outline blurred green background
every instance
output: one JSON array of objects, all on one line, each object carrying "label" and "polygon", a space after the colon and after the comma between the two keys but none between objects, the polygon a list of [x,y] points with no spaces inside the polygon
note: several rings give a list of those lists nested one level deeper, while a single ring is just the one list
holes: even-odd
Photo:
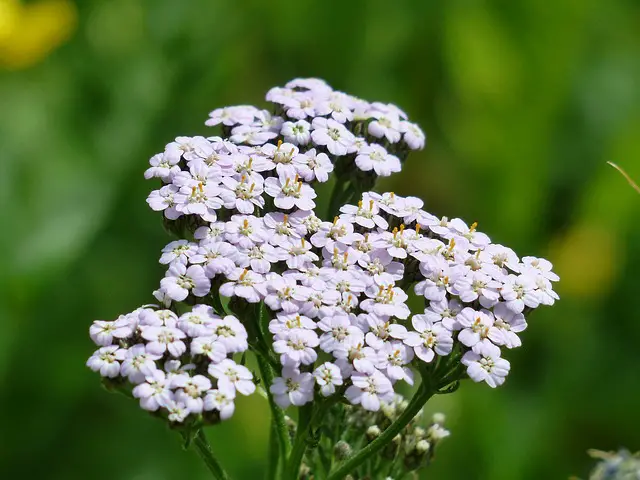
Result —
[{"label": "blurred green background", "polygon": [[[541,308],[531,320],[522,349],[510,352],[513,369],[505,386],[496,391],[466,382],[457,394],[438,398],[427,409],[446,411],[452,436],[442,444],[428,479],[566,479],[571,473],[585,476],[592,464],[585,449],[640,448],[640,315],[630,302],[640,294],[640,197],[605,161],[615,161],[640,180],[640,3],[636,1],[559,0],[431,1],[292,1],[49,0],[0,0],[0,251],[4,253],[0,278],[0,412],[0,479],[207,479],[195,453],[181,451],[178,436],[123,397],[107,394],[83,363],[93,350],[87,331],[92,319],[111,319],[148,301],[163,272],[156,259],[167,240],[158,217],[144,203],[151,185],[141,178],[148,159],[176,135],[207,133],[203,123],[212,108],[229,104],[261,103],[267,89],[298,76],[320,76],[335,87],[367,99],[396,102],[429,134],[427,149],[410,157],[404,171],[378,187],[423,197],[430,212],[476,221],[493,240],[513,247],[521,255],[549,256],[563,280],[558,287],[562,300],[553,308]],[[211,432],[212,444],[236,479],[255,479],[264,466],[269,417],[265,402],[257,396],[240,400],[235,418]]]}]

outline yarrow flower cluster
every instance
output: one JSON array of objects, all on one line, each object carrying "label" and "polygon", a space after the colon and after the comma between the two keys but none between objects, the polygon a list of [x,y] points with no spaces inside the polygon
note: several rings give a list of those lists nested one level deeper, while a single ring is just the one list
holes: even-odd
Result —
[{"label": "yarrow flower cluster", "polygon": [[[397,106],[376,102],[371,103],[332,89],[319,79],[297,79],[267,92],[272,111],[249,106],[226,107],[212,111],[206,125],[222,127],[222,136],[178,137],[152,158],[144,176],[162,184],[146,198],[151,209],[163,212],[165,227],[180,238],[162,249],[160,261],[168,270],[154,294],[159,306],[145,306],[112,322],[95,321],[89,333],[99,347],[87,364],[106,378],[127,381],[143,409],[162,412],[174,424],[197,419],[212,423],[232,416],[236,394],[249,395],[256,389],[253,375],[244,364],[247,348],[276,369],[276,377],[263,386],[282,409],[336,396],[373,413],[395,401],[398,383],[414,384],[415,372],[438,374],[437,388],[446,387],[466,376],[495,388],[503,383],[511,367],[502,352],[521,345],[520,333],[527,327],[526,315],[540,305],[552,305],[558,298],[551,283],[558,280],[549,261],[533,257],[519,258],[511,248],[492,243],[487,235],[458,218],[437,217],[425,210],[421,199],[371,191],[377,177],[399,172],[409,151],[424,148],[425,135]],[[315,185],[328,181],[331,175],[337,177],[328,216],[317,212]],[[425,306],[413,313],[408,304],[410,292]]]}]

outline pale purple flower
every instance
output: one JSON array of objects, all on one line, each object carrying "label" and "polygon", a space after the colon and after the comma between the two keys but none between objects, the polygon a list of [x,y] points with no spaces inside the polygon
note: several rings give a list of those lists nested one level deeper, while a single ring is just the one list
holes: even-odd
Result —
[{"label": "pale purple flower", "polygon": [[383,146],[376,144],[370,144],[363,147],[359,150],[355,160],[356,165],[360,170],[367,171],[373,170],[378,176],[389,176],[393,173],[401,171],[401,165],[400,161],[395,155],[389,154]]},{"label": "pale purple flower", "polygon": [[428,363],[432,362],[436,354],[440,356],[448,355],[452,351],[453,345],[452,333],[439,322],[434,322],[430,321],[425,310],[425,315],[414,315],[412,318],[412,325],[415,331],[408,332],[404,340],[407,345],[413,347],[416,355],[423,361]]},{"label": "pale purple flower", "polygon": [[130,382],[134,384],[138,384],[144,382],[146,377],[152,374],[157,369],[155,361],[160,359],[161,355],[154,355],[147,352],[144,344],[137,344],[127,350],[127,351],[121,366],[120,373],[123,377],[127,377]]},{"label": "pale purple flower", "polygon": [[95,372],[99,372],[101,376],[111,378],[117,377],[120,373],[121,366],[120,361],[124,360],[126,355],[126,349],[123,349],[116,345],[104,346],[97,350],[88,360],[86,364],[89,368]]},{"label": "pale purple flower", "polygon": [[328,119],[320,117],[316,117],[312,122],[312,129],[311,137],[315,145],[321,146],[325,146],[331,154],[339,156],[346,155],[349,149],[355,140],[355,136],[340,123],[332,119]]},{"label": "pale purple flower", "polygon": [[329,396],[335,393],[336,387],[343,384],[343,379],[339,367],[330,362],[326,362],[314,369],[313,375],[317,383],[320,387],[320,391],[323,396]]},{"label": "pale purple flower", "polygon": [[370,411],[377,411],[380,409],[381,401],[388,402],[392,401],[394,393],[392,384],[386,376],[377,370],[375,370],[368,374],[357,372],[352,375],[351,379],[352,385],[348,387],[345,393],[345,397],[354,405],[362,405],[363,408]]},{"label": "pale purple flower", "polygon": [[231,389],[243,395],[249,395],[253,393],[256,387],[253,381],[253,375],[246,367],[236,364],[232,359],[226,359],[217,364],[210,364],[208,368],[208,373],[218,381],[218,388],[226,390]]},{"label": "pale purple flower", "polygon": [[282,377],[275,378],[273,383],[270,387],[270,391],[274,396],[275,402],[282,408],[286,408],[292,405],[297,406],[301,406],[313,400],[314,379],[313,374],[306,372],[301,372],[296,369],[284,367],[282,373]]},{"label": "pale purple flower", "polygon": [[220,388],[214,389],[208,391],[204,399],[204,411],[218,410],[221,420],[227,420],[232,416],[235,410],[235,406],[234,402],[235,396],[235,389],[229,389]]},{"label": "pale purple flower", "polygon": [[165,277],[160,281],[161,289],[174,301],[184,301],[190,293],[197,297],[202,297],[208,294],[212,284],[205,274],[203,268],[198,265],[193,265],[188,267],[182,263],[173,263],[169,268]]},{"label": "pale purple flower", "polygon": [[169,327],[146,326],[142,328],[142,337],[147,340],[146,349],[150,354],[157,355],[162,355],[167,352],[174,357],[180,357],[186,350],[186,346],[183,340],[187,335],[181,330],[177,328]]},{"label": "pale purple flower", "polygon": [[144,410],[155,411],[161,407],[165,407],[169,402],[173,400],[173,394],[170,388],[169,382],[164,372],[160,370],[155,370],[145,377],[145,382],[141,383],[132,389],[132,395],[136,398],[140,399],[140,405]]},{"label": "pale purple flower", "polygon": [[503,384],[510,369],[510,364],[507,360],[500,357],[500,349],[489,342],[482,342],[475,345],[472,350],[465,353],[461,360],[462,363],[467,366],[467,373],[472,380],[476,382],[486,382],[490,387],[494,388]]}]

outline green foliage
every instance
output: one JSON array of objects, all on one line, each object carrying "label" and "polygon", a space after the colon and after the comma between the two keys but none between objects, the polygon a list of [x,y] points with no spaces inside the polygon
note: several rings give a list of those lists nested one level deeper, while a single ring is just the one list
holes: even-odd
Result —
[{"label": "green foliage", "polygon": [[[570,473],[590,471],[585,450],[640,446],[638,399],[640,316],[628,300],[638,296],[640,259],[640,199],[606,161],[613,161],[640,180],[640,37],[637,1],[559,0],[550,4],[538,0],[470,2],[400,1],[307,2],[86,0],[79,3],[78,29],[69,43],[29,70],[0,73],[0,144],[1,266],[0,404],[4,413],[0,437],[0,478],[93,479],[205,479],[208,474],[193,452],[180,450],[181,437],[119,395],[106,395],[83,362],[93,352],[87,329],[94,318],[112,319],[148,300],[162,273],[156,257],[167,239],[159,219],[144,203],[150,185],[141,178],[148,158],[178,134],[202,134],[208,111],[227,104],[261,102],[262,91],[297,76],[320,76],[336,87],[366,98],[382,98],[402,106],[428,133],[427,149],[410,157],[403,174],[390,178],[379,188],[422,197],[431,212],[477,221],[495,242],[511,245],[518,253],[550,257],[561,277],[558,306],[538,312],[524,337],[525,347],[510,354],[514,372],[497,392],[467,381],[454,395],[437,395],[428,410],[446,412],[452,436],[439,448],[428,478],[512,480],[568,477]],[[266,469],[270,409],[258,395],[239,401],[234,419],[207,432],[214,452],[235,479],[256,478]]]}]

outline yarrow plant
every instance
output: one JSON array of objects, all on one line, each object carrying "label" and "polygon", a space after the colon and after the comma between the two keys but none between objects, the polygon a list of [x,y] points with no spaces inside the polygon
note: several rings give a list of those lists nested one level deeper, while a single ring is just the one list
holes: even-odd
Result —
[{"label": "yarrow plant", "polygon": [[[495,388],[504,382],[511,368],[503,353],[521,345],[520,333],[527,329],[527,315],[540,305],[552,305],[558,298],[551,284],[559,279],[546,259],[518,256],[510,248],[494,243],[473,224],[428,213],[421,199],[372,191],[377,178],[399,172],[410,151],[424,148],[426,135],[395,105],[366,101],[332,89],[320,79],[297,79],[267,92],[271,111],[244,105],[213,110],[205,124],[222,129],[220,137],[178,137],[152,158],[144,176],[160,185],[146,198],[151,210],[162,212],[165,228],[177,237],[161,251],[160,262],[168,270],[153,294],[156,300],[112,321],[95,321],[89,332],[98,349],[86,364],[102,376],[107,387],[132,395],[141,406],[180,431],[187,446],[193,443],[216,478],[228,478],[207,443],[203,428],[231,418],[237,397],[260,392],[269,400],[273,421],[268,478],[398,478],[431,462],[436,443],[448,435],[438,414],[430,424],[420,425],[423,405],[435,394],[452,393],[465,377]],[[327,213],[318,211],[316,186],[332,180],[333,186]],[[418,387],[409,402],[399,395],[403,385]],[[296,409],[295,422],[284,414]],[[409,303],[424,305],[412,312]]]}]

